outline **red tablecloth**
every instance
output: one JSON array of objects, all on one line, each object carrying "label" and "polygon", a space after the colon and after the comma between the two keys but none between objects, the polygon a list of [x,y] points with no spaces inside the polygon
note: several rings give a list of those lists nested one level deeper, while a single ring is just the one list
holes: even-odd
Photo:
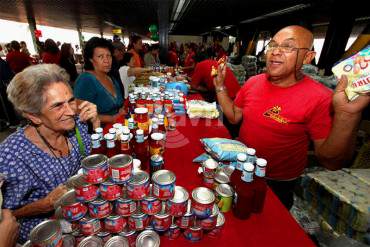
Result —
[{"label": "red tablecloth", "polygon": [[[264,209],[262,213],[257,215],[253,215],[247,220],[240,220],[235,218],[231,212],[225,213],[226,221],[221,236],[217,239],[213,239],[205,236],[203,240],[197,243],[191,243],[183,237],[174,240],[170,240],[165,237],[161,237],[161,247],[174,246],[178,247],[185,246],[227,246],[231,247],[242,246],[281,246],[285,247],[292,246],[296,247],[315,246],[303,230],[296,222],[270,189],[268,189]],[[176,184],[184,187],[188,190],[190,195],[192,189],[202,185],[202,181],[201,177],[197,175],[198,164],[192,162],[193,159],[205,151],[204,150],[199,140],[206,137],[222,137],[229,138],[229,134],[227,130],[219,120],[215,120],[195,119],[191,120],[185,116],[179,116],[176,130],[167,132],[166,150],[164,156],[165,168],[173,171],[176,175]]]}]

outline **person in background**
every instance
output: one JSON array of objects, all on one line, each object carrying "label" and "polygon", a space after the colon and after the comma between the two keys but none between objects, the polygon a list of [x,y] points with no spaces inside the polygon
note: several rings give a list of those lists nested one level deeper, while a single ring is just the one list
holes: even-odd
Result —
[{"label": "person in background", "polygon": [[12,70],[14,74],[21,72],[22,70],[30,65],[31,65],[30,58],[29,56],[21,52],[20,51],[20,45],[18,41],[11,41],[10,45],[11,49],[9,53],[7,54],[6,59],[7,62]]},{"label": "person in background", "polygon": [[240,141],[257,150],[256,156],[265,158],[269,162],[266,171],[267,183],[288,210],[293,206],[293,191],[297,180],[302,174],[307,164],[307,152],[310,141],[313,141],[315,153],[320,163],[329,170],[341,169],[346,162],[352,158],[357,127],[361,119],[361,112],[370,103],[370,96],[359,96],[356,100],[349,102],[345,93],[347,82],[346,76],[341,78],[334,92],[302,73],[301,69],[303,64],[308,64],[315,58],[315,53],[312,49],[313,41],[313,34],[305,28],[300,26],[288,26],[277,32],[266,47],[267,57],[267,72],[249,78],[240,91],[234,101],[229,97],[228,90],[225,83],[226,67],[219,66],[217,76],[214,81],[218,101],[225,115],[231,123],[242,122],[239,137]]},{"label": "person in background", "polygon": [[[124,52],[125,54],[125,47],[123,43],[121,42],[114,42],[112,43],[113,47],[113,54],[111,71],[109,72],[109,76],[110,76],[117,80],[120,87],[121,92],[124,93],[124,89],[123,86],[119,73],[119,69],[122,63]],[[124,98],[124,96],[122,93],[122,97]]]},{"label": "person in background", "polygon": [[149,48],[147,53],[144,56],[144,58],[145,66],[149,66],[158,65],[160,64],[159,55],[159,45],[157,44],[152,44]]},{"label": "person in background", "polygon": [[86,72],[80,74],[75,83],[74,94],[77,99],[89,101],[97,105],[99,116],[102,123],[115,123],[118,117],[126,114],[123,104],[123,98],[121,88],[118,82],[115,78],[108,75],[111,69],[113,48],[112,44],[104,38],[92,37],[86,44],[84,50],[84,59],[85,63],[84,65]]},{"label": "person in background", "polygon": [[179,58],[177,54],[176,47],[176,43],[171,43],[169,47],[168,56],[168,65],[171,66],[175,67],[179,65]]},{"label": "person in background", "polygon": [[142,40],[142,39],[140,36],[134,35],[130,38],[130,43],[128,47],[128,52],[132,53],[134,57],[135,61],[134,67],[143,67],[144,63],[141,58],[140,53],[143,47]]},{"label": "person in background", "polygon": [[27,45],[25,41],[21,41],[20,43],[21,49],[20,51],[28,56],[30,56],[30,53],[27,47]]},{"label": "person in background", "polygon": [[192,44],[186,44],[185,47],[185,54],[184,67],[182,67],[182,69],[188,76],[192,77],[196,63],[195,57],[196,55],[195,53],[196,47],[195,43],[190,43]]},{"label": "person in background", "polygon": [[5,56],[5,55],[2,45],[0,45],[0,58]]},{"label": "person in background", "polygon": [[129,87],[134,84],[133,83],[136,77],[146,72],[149,72],[153,70],[149,68],[145,68],[135,67],[135,59],[131,52],[130,54],[128,52],[124,54],[122,62],[122,65],[119,70],[120,77],[123,84],[124,90],[124,97],[125,99],[128,97]]},{"label": "person in background", "polygon": [[19,230],[19,225],[16,220],[16,219],[12,214],[10,210],[6,209],[0,209],[1,211],[0,230],[0,246],[9,247],[15,247],[18,238]]},{"label": "person in background", "polygon": [[74,51],[70,43],[64,43],[61,47],[60,66],[66,70],[70,77],[70,85],[73,86],[75,81],[76,80],[78,75],[75,63],[74,55]]},{"label": "person in background", "polygon": [[50,39],[47,39],[44,44],[44,46],[42,56],[42,61],[43,63],[56,64],[60,65],[60,55],[61,57],[60,51],[57,44],[56,44],[54,40]]},{"label": "person in background", "polygon": [[118,35],[114,35],[113,37],[113,41],[112,44],[114,47],[119,49],[123,51],[121,52],[125,52],[125,46],[123,42],[122,42],[120,37]]},{"label": "person in background", "polygon": [[3,207],[12,210],[15,217],[21,222],[19,243],[26,241],[32,228],[53,215],[54,204],[67,190],[63,184],[80,169],[81,161],[85,156],[90,154],[91,142],[87,122],[91,123],[94,128],[100,127],[100,122],[95,104],[84,101],[77,104],[69,84],[69,76],[65,70],[54,64],[39,64],[27,68],[14,77],[7,88],[8,97],[18,112],[28,120],[29,124],[7,137],[0,145],[0,173],[5,174],[5,181],[2,187],[4,199]]}]

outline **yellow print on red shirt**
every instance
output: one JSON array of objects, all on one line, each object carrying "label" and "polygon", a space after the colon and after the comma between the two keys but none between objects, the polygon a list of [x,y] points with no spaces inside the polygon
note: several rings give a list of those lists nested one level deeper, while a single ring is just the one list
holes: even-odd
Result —
[{"label": "yellow print on red shirt", "polygon": [[288,124],[289,122],[290,121],[286,118],[280,115],[281,109],[281,107],[279,106],[274,106],[274,107],[268,110],[263,114],[264,116],[272,119],[282,124]]}]

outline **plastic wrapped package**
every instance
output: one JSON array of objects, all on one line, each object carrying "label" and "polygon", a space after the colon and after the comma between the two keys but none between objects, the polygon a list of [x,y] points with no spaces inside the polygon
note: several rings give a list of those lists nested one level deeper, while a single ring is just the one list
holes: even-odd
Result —
[{"label": "plastic wrapped package", "polygon": [[240,153],[246,153],[247,149],[247,146],[242,143],[238,141],[224,138],[202,138],[201,141],[205,148],[208,154],[209,154],[215,159],[219,161],[236,161],[237,159],[237,155]]},{"label": "plastic wrapped package", "polygon": [[187,113],[190,119],[191,118],[203,118],[214,119],[219,117],[219,112],[217,108],[216,102],[210,103],[207,102],[202,100],[189,100],[191,101],[187,101],[186,106],[187,104]]}]

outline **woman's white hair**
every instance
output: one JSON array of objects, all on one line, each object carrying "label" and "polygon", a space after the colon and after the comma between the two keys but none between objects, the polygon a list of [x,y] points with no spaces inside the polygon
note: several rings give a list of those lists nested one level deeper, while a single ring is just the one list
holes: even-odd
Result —
[{"label": "woman's white hair", "polygon": [[30,113],[39,114],[43,105],[45,102],[44,92],[51,84],[56,83],[63,83],[70,87],[69,82],[69,76],[67,72],[62,68],[55,64],[40,64],[28,67],[18,74],[13,78],[8,86],[7,90],[7,94],[9,99],[13,104],[16,110],[22,114],[25,113]]}]

